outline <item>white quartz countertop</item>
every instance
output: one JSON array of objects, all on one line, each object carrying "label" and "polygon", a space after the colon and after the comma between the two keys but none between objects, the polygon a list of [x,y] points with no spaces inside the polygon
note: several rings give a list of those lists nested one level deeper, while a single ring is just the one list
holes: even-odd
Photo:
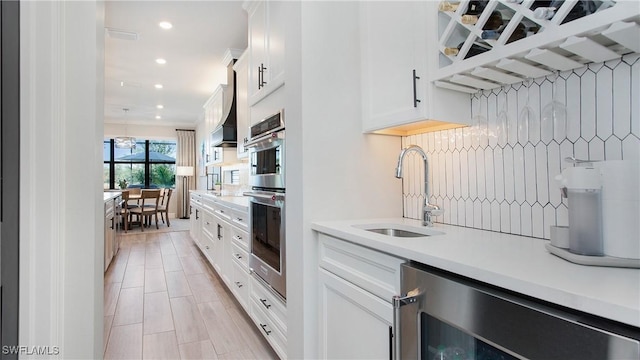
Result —
[{"label": "white quartz countertop", "polygon": [[202,190],[192,190],[191,193],[199,194],[205,198],[211,200],[209,201],[218,202],[230,208],[236,209],[241,211],[248,212],[249,208],[249,198],[244,196],[239,196],[221,195],[217,192]]},{"label": "white quartz countertop", "polygon": [[374,233],[355,227],[370,224],[398,224],[421,227],[420,221],[402,218],[313,222],[312,228],[320,232],[393,255],[425,264],[546,301],[634,326],[640,327],[640,270],[634,269],[589,266],[574,264],[549,253],[545,248],[546,240],[441,224],[436,224],[431,229],[445,233],[428,237],[406,238],[394,237]]},{"label": "white quartz countertop", "polygon": [[104,202],[114,199],[122,194],[120,191],[105,191],[103,194],[104,198]]}]

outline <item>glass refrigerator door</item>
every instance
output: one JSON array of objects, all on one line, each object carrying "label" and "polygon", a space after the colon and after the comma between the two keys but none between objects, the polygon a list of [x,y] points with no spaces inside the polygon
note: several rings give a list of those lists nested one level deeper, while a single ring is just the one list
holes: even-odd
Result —
[{"label": "glass refrigerator door", "polygon": [[422,334],[421,349],[422,359],[429,360],[512,360],[519,359],[507,353],[494,346],[458,329],[423,312],[420,317]]}]

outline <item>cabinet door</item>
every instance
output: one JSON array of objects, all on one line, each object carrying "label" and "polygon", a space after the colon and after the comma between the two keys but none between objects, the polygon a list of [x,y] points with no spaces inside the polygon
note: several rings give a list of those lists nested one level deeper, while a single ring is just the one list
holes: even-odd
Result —
[{"label": "cabinet door", "polygon": [[245,51],[236,62],[234,66],[236,73],[236,103],[237,109],[236,113],[237,119],[237,159],[248,158],[248,152],[244,145],[246,139],[248,140],[249,132],[248,128],[249,120],[248,90],[249,80],[247,51]]},{"label": "cabinet door", "polygon": [[287,2],[279,1],[268,2],[267,17],[268,25],[268,29],[266,42],[267,46],[268,69],[264,70],[264,80],[268,84],[264,85],[273,88],[280,86],[284,80],[285,66],[285,37],[286,11]]},{"label": "cabinet door", "polygon": [[256,1],[248,10],[248,36],[249,62],[249,98],[253,97],[261,88],[261,80],[262,68],[267,66],[267,61],[266,52],[267,48],[266,44],[267,38],[267,23],[266,19],[267,15],[266,11],[267,7],[267,3],[262,1]]},{"label": "cabinet door", "polygon": [[391,126],[425,119],[425,84],[427,80],[426,66],[427,42],[424,22],[426,11],[425,2],[363,2],[361,6],[361,30],[363,109],[363,130],[369,131]]},{"label": "cabinet door", "polygon": [[393,310],[391,304],[352,284],[320,268],[319,272],[320,318],[320,345],[318,357],[325,359],[390,359],[391,349],[391,333],[393,317]]},{"label": "cabinet door", "polygon": [[104,270],[106,271],[112,259],[113,255],[113,243],[114,231],[113,233],[114,225],[114,217],[112,212],[105,216],[104,225]]}]

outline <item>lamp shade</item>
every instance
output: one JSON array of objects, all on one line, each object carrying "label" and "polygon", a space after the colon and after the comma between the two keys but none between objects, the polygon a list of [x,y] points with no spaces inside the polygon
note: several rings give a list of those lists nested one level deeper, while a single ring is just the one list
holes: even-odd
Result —
[{"label": "lamp shade", "polygon": [[193,176],[194,174],[194,167],[192,166],[177,166],[176,169],[176,175],[179,176]]}]

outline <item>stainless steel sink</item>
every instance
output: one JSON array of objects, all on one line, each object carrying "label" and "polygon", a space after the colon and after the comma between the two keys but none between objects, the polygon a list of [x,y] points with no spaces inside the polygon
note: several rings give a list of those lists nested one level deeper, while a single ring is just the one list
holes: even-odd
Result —
[{"label": "stainless steel sink", "polygon": [[364,229],[371,232],[372,232],[390,236],[399,237],[419,237],[430,236],[423,234],[399,229],[391,228],[380,228],[378,229]]},{"label": "stainless steel sink", "polygon": [[386,223],[375,223],[371,224],[365,224],[351,225],[354,227],[370,232],[393,237],[410,238],[414,238],[425,237],[444,234],[443,232],[432,229],[433,228],[412,226],[402,224]]}]

